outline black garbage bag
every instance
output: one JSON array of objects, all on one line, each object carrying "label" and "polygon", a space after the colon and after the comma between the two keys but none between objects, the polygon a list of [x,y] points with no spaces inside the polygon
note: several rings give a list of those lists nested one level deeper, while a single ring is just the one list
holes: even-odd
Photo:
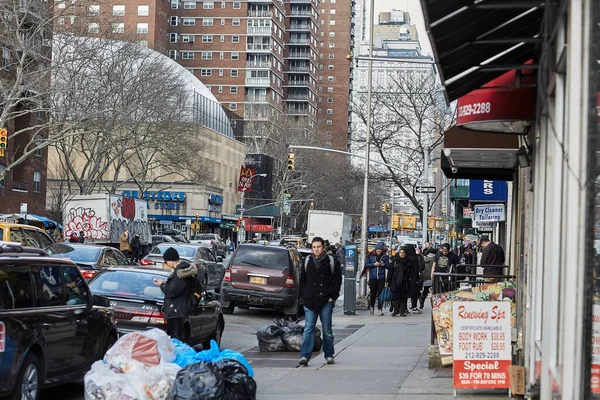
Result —
[{"label": "black garbage bag", "polygon": [[168,400],[222,400],[225,392],[225,380],[218,366],[211,362],[199,362],[197,363],[188,365],[177,373],[175,381],[168,396]]},{"label": "black garbage bag", "polygon": [[253,378],[249,377],[247,368],[238,361],[230,359],[226,359],[218,362],[217,365],[224,379],[224,393],[223,400],[255,400],[256,396],[257,386]]},{"label": "black garbage bag", "polygon": [[282,336],[285,346],[287,351],[298,352],[301,350],[303,334],[303,327],[299,325],[294,326],[296,327],[288,327],[284,328],[284,332]]},{"label": "black garbage bag", "polygon": [[282,335],[283,331],[281,327],[276,325],[269,325],[260,329],[256,334],[259,344],[259,348],[261,352],[273,352],[286,351],[286,347],[283,341]]}]

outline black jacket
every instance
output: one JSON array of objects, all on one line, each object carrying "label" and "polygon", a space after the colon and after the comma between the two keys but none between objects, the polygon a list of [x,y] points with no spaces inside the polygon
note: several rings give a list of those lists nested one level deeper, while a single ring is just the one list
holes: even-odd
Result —
[{"label": "black jacket", "polygon": [[141,251],[141,242],[139,237],[135,235],[131,242],[132,250],[135,251]]},{"label": "black jacket", "polygon": [[326,255],[320,259],[317,266],[313,255],[311,254],[305,270],[303,262],[301,268],[299,289],[300,295],[304,300],[304,305],[312,311],[319,312],[323,306],[327,303],[330,297],[335,302],[339,296],[342,280],[341,270],[339,261],[334,256],[334,270],[332,274],[329,256]]},{"label": "black jacket", "polygon": [[[389,269],[387,280],[391,290],[394,292],[404,292],[406,295],[408,291],[409,279],[409,273],[411,269],[413,262],[407,257],[402,258],[397,254],[394,259],[393,267]],[[417,270],[419,265],[416,265]]]},{"label": "black jacket", "polygon": [[505,261],[505,257],[503,249],[497,244],[491,241],[483,250],[481,260],[481,265],[484,266],[483,273],[485,275],[503,275],[503,266]]},{"label": "black jacket", "polygon": [[185,318],[191,313],[194,303],[192,289],[193,283],[193,279],[196,279],[197,270],[195,266],[183,261],[181,261],[169,276],[167,280],[160,287],[165,295],[164,300],[163,313],[166,318]]}]

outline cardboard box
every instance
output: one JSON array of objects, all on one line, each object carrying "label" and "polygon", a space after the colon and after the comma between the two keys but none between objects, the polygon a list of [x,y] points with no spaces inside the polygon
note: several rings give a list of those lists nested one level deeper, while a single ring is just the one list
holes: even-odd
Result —
[{"label": "cardboard box", "polygon": [[516,366],[514,365],[509,368],[510,382],[511,390],[512,394],[517,395],[525,395],[525,381],[526,377],[525,373],[526,371],[524,366]]}]

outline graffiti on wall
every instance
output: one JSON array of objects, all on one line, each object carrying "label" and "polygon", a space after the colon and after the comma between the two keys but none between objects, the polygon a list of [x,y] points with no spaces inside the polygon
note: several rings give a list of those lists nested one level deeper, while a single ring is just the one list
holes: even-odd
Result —
[{"label": "graffiti on wall", "polygon": [[147,244],[151,243],[151,236],[149,226],[147,219],[147,206],[145,201],[137,200],[131,198],[116,196],[110,196],[110,217],[111,221],[109,234],[111,243],[119,243],[120,237],[124,230],[128,229],[131,238],[139,232],[140,238],[142,244]]},{"label": "graffiti on wall", "polygon": [[96,212],[93,208],[78,207],[68,209],[66,220],[65,234],[68,238],[73,232],[78,234],[83,231],[86,239],[108,239],[107,225],[107,221],[103,221],[101,217],[96,216]]}]

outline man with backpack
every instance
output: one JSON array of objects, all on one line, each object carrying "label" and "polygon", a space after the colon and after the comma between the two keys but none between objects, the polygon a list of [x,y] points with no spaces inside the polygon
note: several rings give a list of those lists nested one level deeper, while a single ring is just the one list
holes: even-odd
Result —
[{"label": "man with backpack", "polygon": [[319,237],[314,237],[311,244],[312,254],[307,257],[300,274],[299,292],[304,301],[305,323],[299,365],[307,366],[314,348],[314,330],[318,318],[320,318],[323,330],[323,351],[328,364],[334,364],[334,338],[332,328],[332,315],[335,302],[339,296],[342,282],[340,263],[332,256],[325,253],[325,241]]}]

